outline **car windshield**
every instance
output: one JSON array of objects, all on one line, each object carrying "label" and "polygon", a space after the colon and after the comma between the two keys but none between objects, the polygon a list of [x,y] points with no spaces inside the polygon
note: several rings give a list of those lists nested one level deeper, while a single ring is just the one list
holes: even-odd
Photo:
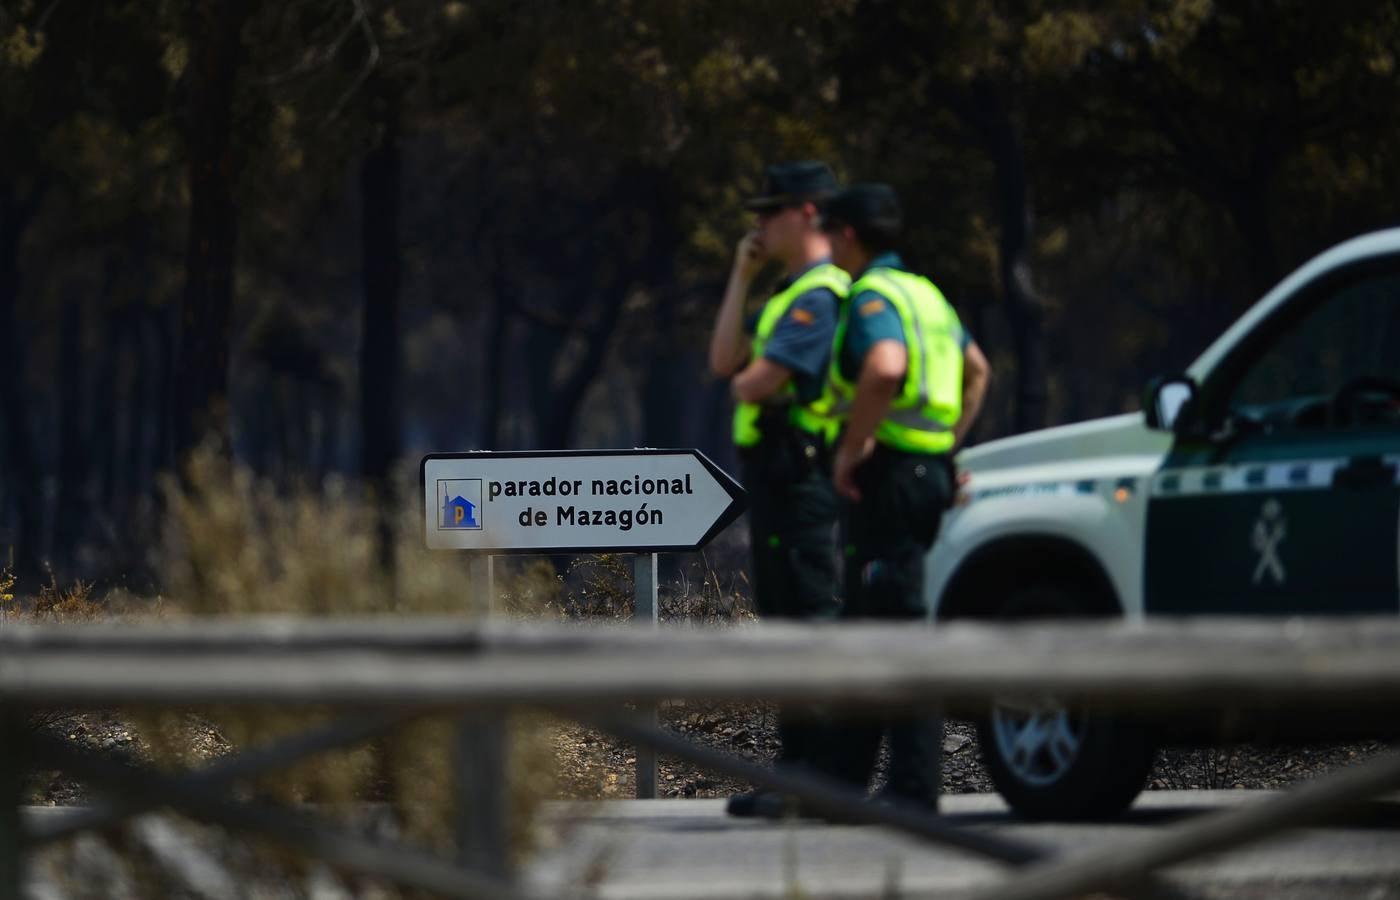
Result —
[{"label": "car windshield", "polygon": [[1232,417],[1271,426],[1321,427],[1331,423],[1373,424],[1400,420],[1400,275],[1385,275],[1358,280],[1326,298],[1259,355],[1232,392],[1229,407]]}]

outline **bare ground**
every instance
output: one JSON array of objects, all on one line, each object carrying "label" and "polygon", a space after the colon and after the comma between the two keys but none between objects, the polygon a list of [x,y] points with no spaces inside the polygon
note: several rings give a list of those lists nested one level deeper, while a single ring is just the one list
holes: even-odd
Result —
[{"label": "bare ground", "polygon": [[[1148,789],[1278,789],[1373,755],[1387,748],[1382,742],[1367,742],[1297,745],[1240,745],[1224,747],[1169,749],[1160,751],[1148,784]],[[563,797],[610,799],[632,798],[635,794],[635,750],[629,745],[578,725],[561,724],[555,740],[560,766],[560,792]],[[772,708],[763,706],[690,706],[663,708],[660,719],[669,727],[708,746],[760,760],[773,759],[778,748]],[[983,765],[974,728],[966,721],[949,721],[944,734],[944,791],[950,793],[990,792],[994,789]],[[663,756],[658,763],[658,795],[666,797],[720,797],[746,789],[748,785],[703,771],[682,760]]]},{"label": "bare ground", "polygon": [[[1385,743],[1370,741],[1300,745],[1249,745],[1160,750],[1148,789],[1277,789],[1384,751]],[[635,796],[635,750],[630,745],[589,728],[561,720],[549,735],[557,756],[556,793],[561,799],[623,799]],[[773,709],[765,705],[674,704],[663,708],[659,717],[668,728],[708,746],[761,761],[773,759],[778,749]],[[135,727],[114,712],[54,714],[39,724],[47,734],[69,740],[89,750],[125,752],[149,759],[151,750]],[[968,722],[950,721],[944,735],[944,792],[974,793],[994,790],[980,758],[975,731]],[[664,756],[658,762],[658,795],[683,799],[722,797],[748,788],[746,784],[702,770],[686,761]],[[183,716],[181,738],[186,758],[192,765],[230,752],[230,743],[206,720],[192,713]],[[57,771],[42,769],[31,774],[31,802],[37,805],[71,805],[86,802],[84,785]]]}]

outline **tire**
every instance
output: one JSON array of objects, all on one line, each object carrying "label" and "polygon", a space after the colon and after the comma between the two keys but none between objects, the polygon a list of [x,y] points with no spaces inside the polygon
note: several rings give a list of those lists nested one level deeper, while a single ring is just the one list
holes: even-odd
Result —
[{"label": "tire", "polygon": [[[1131,717],[1103,714],[1064,706],[1050,697],[1009,698],[976,723],[983,758],[995,787],[1015,813],[1025,818],[1047,820],[1087,820],[1113,818],[1128,808],[1144,787],[1155,757],[1156,742],[1148,725]],[[1003,604],[998,618],[1038,618],[1090,616],[1103,605],[1082,589],[1072,586],[1024,588],[1015,592]]]}]

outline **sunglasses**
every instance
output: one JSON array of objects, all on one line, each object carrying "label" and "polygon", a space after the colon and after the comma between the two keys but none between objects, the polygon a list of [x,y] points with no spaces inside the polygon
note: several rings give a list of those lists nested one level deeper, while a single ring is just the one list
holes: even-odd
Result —
[{"label": "sunglasses", "polygon": [[757,210],[754,211],[758,218],[771,218],[787,211],[801,209],[804,204],[804,202],[796,202],[786,203]]}]

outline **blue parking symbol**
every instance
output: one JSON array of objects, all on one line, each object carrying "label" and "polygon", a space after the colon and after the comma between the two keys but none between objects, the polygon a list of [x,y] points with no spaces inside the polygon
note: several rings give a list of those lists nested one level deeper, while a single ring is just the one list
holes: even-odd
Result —
[{"label": "blue parking symbol", "polygon": [[451,479],[438,481],[439,516],[438,527],[443,530],[482,530],[481,517],[481,479]]}]

